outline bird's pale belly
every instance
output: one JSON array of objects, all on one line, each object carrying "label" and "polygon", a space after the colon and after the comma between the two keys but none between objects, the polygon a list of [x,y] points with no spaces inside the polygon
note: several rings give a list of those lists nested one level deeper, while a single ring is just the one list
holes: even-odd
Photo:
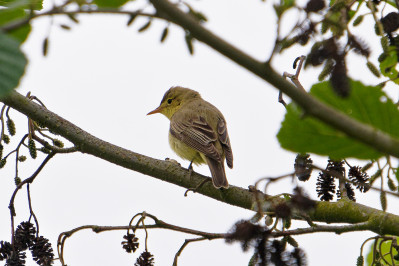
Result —
[{"label": "bird's pale belly", "polygon": [[194,164],[201,164],[205,163],[204,159],[202,158],[201,153],[194,149],[190,147],[181,141],[177,139],[169,133],[169,142],[170,146],[175,153],[180,157],[186,160],[193,161]]}]

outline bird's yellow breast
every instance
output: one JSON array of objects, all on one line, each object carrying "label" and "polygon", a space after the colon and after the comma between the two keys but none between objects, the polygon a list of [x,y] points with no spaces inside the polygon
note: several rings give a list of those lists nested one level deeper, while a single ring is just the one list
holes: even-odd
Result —
[{"label": "bird's yellow breast", "polygon": [[181,141],[176,138],[170,133],[169,134],[169,142],[170,146],[175,153],[180,157],[186,160],[192,161],[193,163],[197,165],[206,163],[204,159],[202,154],[196,150],[190,147]]}]

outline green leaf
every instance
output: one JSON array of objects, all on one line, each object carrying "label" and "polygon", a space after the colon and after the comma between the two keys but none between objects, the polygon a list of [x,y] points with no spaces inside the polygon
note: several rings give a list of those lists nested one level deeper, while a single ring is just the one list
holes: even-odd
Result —
[{"label": "green leaf", "polygon": [[348,12],[349,20],[353,18],[355,16],[356,12],[357,11],[349,10]]},{"label": "green leaf", "polygon": [[24,55],[19,48],[20,44],[14,39],[10,37],[5,34],[0,32],[0,97],[8,93],[18,85],[20,79],[24,73],[27,60]]},{"label": "green leaf", "polygon": [[280,4],[274,4],[273,6],[275,10],[276,14],[279,18],[283,15],[284,12],[291,8],[295,5],[295,0],[280,0]]},{"label": "green leaf", "polygon": [[93,3],[94,4],[95,4],[99,7],[117,8],[121,7],[122,6],[130,0],[94,0]]},{"label": "green leaf", "polygon": [[[282,147],[289,150],[300,153],[313,153],[321,155],[327,155],[335,159],[339,159],[351,157],[361,159],[376,159],[382,156],[377,150],[350,137],[315,118],[309,117],[302,118],[303,114],[302,110],[296,105],[292,103],[287,106],[287,112],[281,128],[277,136]],[[378,87],[366,86],[357,81],[350,81],[351,87],[351,93],[349,97],[344,99],[338,96],[333,92],[329,82],[325,82],[316,84],[311,88],[310,94],[314,96],[323,102],[351,117],[361,122],[371,126],[395,137],[399,137],[399,112],[396,106],[390,98],[382,91]]]},{"label": "green leaf", "polygon": [[[389,241],[384,241],[381,246],[380,254],[385,254],[384,258],[392,265],[398,265],[399,259],[398,261],[395,257],[393,263],[392,260],[389,254],[392,242],[391,240],[387,240]],[[372,265],[373,254],[374,244],[376,242],[372,242],[374,243],[370,246],[370,249],[366,256],[367,265]],[[393,256],[397,256],[398,253],[396,249],[394,248],[393,247],[392,252]],[[381,241],[381,239],[379,239],[377,245],[378,248]],[[387,264],[383,264],[381,265],[385,265]],[[380,261],[383,262],[383,260]]]},{"label": "green leaf", "polygon": [[396,66],[398,62],[398,58],[396,50],[396,47],[392,46],[388,46],[388,50],[385,54],[384,52],[385,57],[380,63],[380,70],[383,75],[389,78],[397,84],[399,84],[399,73],[396,68]]},{"label": "green leaf", "polygon": [[10,8],[21,8],[26,9],[41,10],[43,7],[43,0],[0,0],[0,6],[4,6]]},{"label": "green leaf", "polygon": [[396,3],[394,0],[389,0],[385,2],[389,4],[393,7],[396,8],[397,8]]},{"label": "green leaf", "polygon": [[360,25],[360,24],[363,20],[364,17],[365,16],[361,15],[359,16],[353,21],[353,25],[354,27]]},{"label": "green leaf", "polygon": [[[0,26],[4,25],[27,18],[27,14],[23,9],[19,8],[18,9],[14,8],[2,8],[4,9],[0,9]],[[22,43],[25,41],[28,36],[30,32],[31,28],[30,24],[26,24],[16,29],[8,31],[7,34],[15,38]]]}]

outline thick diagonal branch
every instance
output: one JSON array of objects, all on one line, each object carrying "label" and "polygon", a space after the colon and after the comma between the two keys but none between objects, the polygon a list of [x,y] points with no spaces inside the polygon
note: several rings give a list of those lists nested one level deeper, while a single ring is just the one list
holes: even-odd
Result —
[{"label": "thick diagonal branch", "polygon": [[[194,172],[190,176],[187,169],[181,167],[172,162],[154,159],[125,149],[99,139],[45,108],[29,100],[26,97],[14,91],[7,96],[0,98],[2,102],[52,130],[75,144],[79,151],[92,155],[115,164],[156,178],[186,188],[194,187],[208,177],[203,176]],[[356,224],[367,222],[369,226],[361,229],[372,231],[381,234],[399,235],[399,216],[394,215],[347,200],[341,200],[338,202],[319,202],[315,210],[308,214],[311,219],[316,222],[341,223]],[[250,210],[254,210],[258,205],[255,199],[253,191],[233,186],[226,190],[219,190],[214,188],[210,181],[197,189],[198,193],[223,202]],[[262,199],[262,207],[265,212],[273,212],[275,207],[285,199],[277,197],[269,197],[258,191],[258,199]],[[296,215],[292,218],[299,219],[305,219],[300,215]]]},{"label": "thick diagonal branch", "polygon": [[[180,167],[175,162],[154,159],[128,150],[117,146],[102,140],[92,135],[47,109],[29,100],[25,97],[14,90],[7,96],[0,98],[0,101],[7,105],[24,114],[72,142],[78,151],[95,156],[115,164],[180,186],[186,188],[190,188],[195,187],[207,178],[209,178],[194,172],[190,175],[187,169]],[[253,202],[251,193],[244,189],[233,187],[227,190],[220,190],[214,189],[211,182],[207,182],[196,191],[200,193],[218,200],[251,210]]]}]

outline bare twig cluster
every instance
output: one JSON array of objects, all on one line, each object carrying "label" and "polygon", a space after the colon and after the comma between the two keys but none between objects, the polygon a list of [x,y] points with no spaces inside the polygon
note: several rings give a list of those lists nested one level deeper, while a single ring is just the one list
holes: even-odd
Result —
[{"label": "bare twig cluster", "polygon": [[[7,265],[24,265],[26,256],[25,250],[30,249],[33,259],[40,265],[51,265],[54,258],[53,252],[51,245],[47,239],[39,235],[39,224],[38,219],[33,210],[30,190],[30,186],[49,161],[53,158],[56,153],[67,153],[76,151],[75,147],[67,148],[63,148],[64,145],[62,141],[54,137],[52,131],[28,117],[28,132],[23,136],[14,149],[13,149],[4,156],[2,154],[6,148],[1,144],[10,145],[10,137],[16,137],[16,126],[10,115],[10,106],[4,105],[1,110],[0,116],[1,126],[0,150],[1,168],[5,167],[7,160],[13,155],[15,155],[15,183],[16,187],[11,197],[9,205],[11,222],[11,242],[3,241],[0,242],[0,260],[5,260]],[[26,185],[28,205],[30,215],[27,221],[20,223],[16,229],[14,219],[16,212],[14,202],[18,191]],[[25,148],[32,159],[36,159],[38,151],[47,155],[32,175],[24,179],[20,177],[19,172],[20,163],[26,161],[27,157],[22,154]],[[45,108],[44,104],[36,97],[29,94],[25,97],[30,101],[35,101]],[[5,125],[6,124],[9,135],[5,135]],[[43,147],[37,148],[36,143],[40,144]],[[35,225],[30,222],[33,218]],[[51,145],[48,141],[52,141]]]},{"label": "bare twig cluster", "polygon": [[[134,215],[127,226],[106,226],[90,225],[82,226],[60,234],[58,240],[58,250],[59,258],[62,264],[65,265],[64,254],[64,248],[66,240],[74,234],[82,230],[90,229],[97,233],[108,231],[123,230],[127,230],[127,234],[123,236],[123,240],[121,243],[124,250],[128,253],[133,253],[139,249],[140,243],[136,233],[137,229],[141,229],[145,231],[144,250],[137,259],[135,265],[139,266],[144,265],[154,265],[154,257],[148,250],[149,229],[164,229],[197,236],[200,238],[186,239],[186,240],[176,254],[174,260],[173,265],[177,265],[178,258],[184,249],[189,243],[197,241],[219,239],[224,238],[226,234],[210,233],[178,226],[162,221],[155,216],[145,212]],[[150,218],[153,223],[149,224],[145,221]],[[132,223],[137,219],[135,225]]]}]

